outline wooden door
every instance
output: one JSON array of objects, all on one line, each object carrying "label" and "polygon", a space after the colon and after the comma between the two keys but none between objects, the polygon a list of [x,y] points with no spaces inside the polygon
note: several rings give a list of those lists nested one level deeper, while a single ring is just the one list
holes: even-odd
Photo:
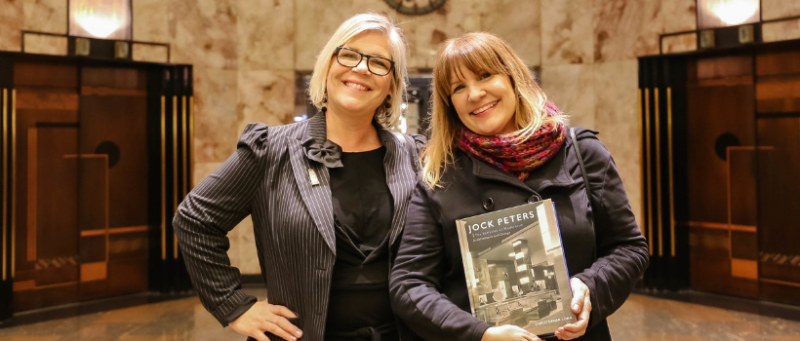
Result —
[{"label": "wooden door", "polygon": [[691,289],[751,298],[758,298],[756,177],[755,166],[756,149],[753,56],[748,54],[729,56],[701,58],[690,64],[687,105],[687,209],[690,246],[690,267]]}]

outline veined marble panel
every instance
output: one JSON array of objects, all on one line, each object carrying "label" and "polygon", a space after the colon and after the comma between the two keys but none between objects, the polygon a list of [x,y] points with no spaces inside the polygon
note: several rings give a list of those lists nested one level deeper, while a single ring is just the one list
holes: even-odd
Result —
[{"label": "veined marble panel", "polygon": [[542,65],[559,64],[588,64],[593,62],[593,49],[592,0],[544,0],[541,5],[542,9],[541,20],[541,43]]},{"label": "veined marble panel", "polygon": [[642,187],[641,135],[639,119],[637,95],[638,89],[638,60],[594,64],[594,80],[596,108],[595,124],[600,133],[599,137],[611,153],[614,158],[628,195],[631,206],[641,227],[642,217]]},{"label": "veined marble panel", "polygon": [[29,0],[22,1],[24,18],[24,29],[32,31],[65,34],[68,32],[67,11],[67,1],[61,0]]},{"label": "veined marble panel", "polygon": [[311,0],[294,0],[295,12],[299,14],[295,19],[295,62],[294,66],[296,70],[312,70],[318,54],[323,47],[342,23],[354,15],[371,11],[380,13],[382,8],[383,12],[393,11],[382,1],[374,1],[366,3],[362,0],[344,0],[338,1],[334,4],[322,5],[319,1]]},{"label": "veined marble panel", "polygon": [[0,51],[20,51],[21,35],[24,25],[23,5],[20,1],[14,0],[0,0]]},{"label": "veined marble panel", "polygon": [[690,30],[694,29],[695,15],[695,9],[688,0],[673,0],[661,1],[639,0],[593,0],[594,48],[594,62],[610,62],[634,59],[640,56],[658,54],[660,34]]},{"label": "veined marble panel", "polygon": [[800,16],[800,2],[796,0],[761,0],[761,12],[763,20],[768,20],[784,18],[796,16]]},{"label": "veined marble panel", "polygon": [[169,58],[168,57],[168,50],[167,46],[160,45],[156,45],[140,44],[134,43],[132,46],[132,59],[136,61],[158,62],[163,63],[167,63]]},{"label": "veined marble panel", "polygon": [[684,34],[664,37],[661,43],[662,45],[662,53],[664,54],[685,52],[697,50],[697,33],[690,33]]},{"label": "veined marble panel", "polygon": [[24,37],[24,52],[27,53],[39,54],[58,55],[67,55],[68,51],[68,42],[67,37],[33,34],[26,34]]},{"label": "veined marble panel", "polygon": [[800,39],[800,19],[794,19],[778,22],[766,23],[762,25],[762,37],[764,42],[768,42],[797,39]]},{"label": "veined marble panel", "polygon": [[231,265],[238,268],[242,274],[260,274],[261,272],[258,259],[257,250],[254,239],[253,224],[251,217],[249,215],[233,229],[228,235],[230,242],[230,247],[228,254],[231,261]]},{"label": "veined marble panel", "polygon": [[579,126],[595,130],[595,97],[593,64],[566,64],[564,65],[546,65],[542,67],[542,87],[549,100],[553,102],[568,118],[570,126]]},{"label": "veined marble panel", "polygon": [[543,4],[541,0],[517,1],[513,0],[491,1],[491,7],[481,12],[481,29],[495,34],[504,39],[528,66],[542,65],[542,24],[543,20],[542,11]]},{"label": "veined marble panel", "polygon": [[194,162],[194,159],[191,168],[192,166],[192,188],[196,187],[200,183],[209,175],[215,170],[221,166],[223,162]]},{"label": "veined marble panel", "polygon": [[132,0],[132,14],[133,20],[132,31],[133,40],[145,42],[150,42],[169,43],[170,39],[168,22],[169,12],[169,2],[161,0]]},{"label": "veined marble panel", "polygon": [[215,69],[224,69],[233,70],[237,68],[237,7],[234,0],[174,0],[169,2],[169,31],[172,38],[171,43],[172,62],[192,64],[196,67]]},{"label": "veined marble panel", "polygon": [[238,84],[239,99],[238,106],[238,119],[237,132],[242,132],[247,124],[253,122],[258,122],[266,124],[270,127],[293,123],[295,99],[294,76],[294,71],[251,70],[249,71],[239,71]]},{"label": "veined marble panel", "polygon": [[232,70],[210,69],[194,67],[194,97],[195,111],[194,158],[198,163],[211,162],[221,162],[227,159],[235,150],[239,135],[237,129],[237,100],[238,96],[237,79],[237,71]]},{"label": "veined marble panel", "polygon": [[259,70],[263,69],[282,70],[294,70],[295,30],[294,0],[267,1],[255,0],[238,0],[238,46],[239,70]]},{"label": "veined marble panel", "polygon": [[488,3],[476,0],[462,0],[457,2],[449,1],[441,8],[435,12],[424,16],[400,16],[400,21],[412,26],[412,34],[407,35],[409,41],[415,41],[409,52],[410,57],[409,62],[409,68],[433,68],[436,55],[442,43],[447,39],[456,37],[467,32],[482,30],[482,20],[486,19]]}]

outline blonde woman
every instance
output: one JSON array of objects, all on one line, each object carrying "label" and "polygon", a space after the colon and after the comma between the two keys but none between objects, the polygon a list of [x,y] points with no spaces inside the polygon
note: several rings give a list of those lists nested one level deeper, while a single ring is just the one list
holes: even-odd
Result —
[{"label": "blonde woman", "polygon": [[[260,123],[249,124],[240,138],[237,151],[218,169],[193,190],[179,207],[174,223],[190,275],[204,306],[221,323],[256,340],[397,340],[396,322],[391,310],[388,285],[391,251],[405,222],[407,204],[414,186],[418,140],[386,130],[400,117],[400,105],[406,90],[405,43],[399,29],[382,15],[364,14],[355,16],[342,24],[323,48],[316,62],[310,86],[310,97],[321,112],[306,121],[285,126],[269,127]],[[230,265],[226,252],[229,246],[226,233],[248,215],[252,215],[256,245],[269,300],[260,302],[242,291],[239,271]]]},{"label": "blonde woman", "polygon": [[[469,33],[444,43],[434,66],[434,92],[430,140],[424,150],[422,175],[409,206],[408,216],[390,281],[393,309],[410,329],[403,329],[403,336],[413,333],[426,340],[537,340],[537,336],[516,325],[493,326],[472,317],[456,228],[455,220],[550,198],[556,207],[574,298],[571,302],[559,302],[559,309],[572,309],[578,320],[557,329],[553,336],[566,340],[611,340],[606,318],[623,303],[648,265],[647,245],[637,226],[613,158],[591,130],[576,129],[577,142],[569,136],[564,117],[536,84],[524,64],[503,40],[488,33]],[[580,146],[590,189],[586,187],[576,154],[576,144]]]}]

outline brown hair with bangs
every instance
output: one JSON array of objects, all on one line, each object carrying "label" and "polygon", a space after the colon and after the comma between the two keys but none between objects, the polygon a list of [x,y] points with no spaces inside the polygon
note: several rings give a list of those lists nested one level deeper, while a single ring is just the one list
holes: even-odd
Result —
[{"label": "brown hair with bangs", "polygon": [[446,41],[439,50],[433,70],[433,79],[434,83],[430,129],[431,136],[425,148],[422,152],[423,178],[431,188],[442,187],[441,178],[446,168],[453,163],[453,150],[457,143],[459,132],[465,128],[459,118],[450,99],[450,82],[452,75],[462,80],[461,65],[477,75],[486,72],[493,74],[503,74],[508,76],[518,99],[514,116],[519,140],[526,140],[542,125],[554,119],[546,117],[544,107],[546,100],[546,95],[536,83],[524,63],[514,52],[506,42],[493,34],[482,32],[472,32]]}]

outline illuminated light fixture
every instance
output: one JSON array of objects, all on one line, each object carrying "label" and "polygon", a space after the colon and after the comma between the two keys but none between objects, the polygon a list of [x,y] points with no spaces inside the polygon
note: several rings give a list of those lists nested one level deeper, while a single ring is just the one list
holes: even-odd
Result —
[{"label": "illuminated light fixture", "polygon": [[524,277],[520,279],[520,283],[523,284],[528,284],[530,281],[529,277]]},{"label": "illuminated light fixture", "polygon": [[513,252],[509,254],[509,257],[515,257],[516,255],[517,254]]},{"label": "illuminated light fixture", "polygon": [[734,26],[758,22],[760,19],[760,0],[697,0],[698,29],[704,29]]},{"label": "illuminated light fixture", "polygon": [[527,265],[524,264],[517,267],[517,272],[519,272],[526,271],[527,269]]},{"label": "illuminated light fixture", "polygon": [[71,0],[69,3],[69,34],[75,36],[104,39],[125,40],[131,40],[131,0]]},{"label": "illuminated light fixture", "polygon": [[518,240],[516,241],[511,245],[515,247],[521,244],[521,242],[522,241]]},{"label": "illuminated light fixture", "polygon": [[524,257],[524,254],[520,252],[521,253],[516,253],[516,255],[515,259],[520,259]]}]

